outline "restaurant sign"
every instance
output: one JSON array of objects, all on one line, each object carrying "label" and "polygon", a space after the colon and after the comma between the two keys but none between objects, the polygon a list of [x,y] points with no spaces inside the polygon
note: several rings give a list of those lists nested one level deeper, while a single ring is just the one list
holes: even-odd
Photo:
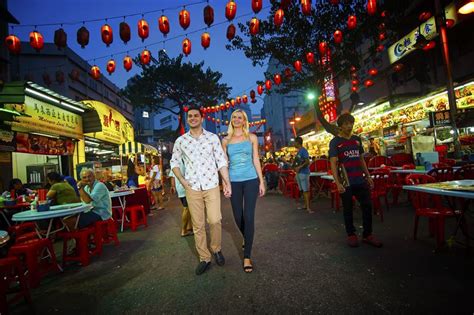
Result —
[{"label": "restaurant sign", "polygon": [[6,104],[6,108],[15,110],[25,115],[16,117],[15,120],[11,124],[14,129],[18,131],[33,132],[40,132],[58,136],[63,136],[78,139],[83,139],[82,117],[78,115],[53,105],[26,95],[25,96],[25,100],[23,104]]},{"label": "restaurant sign", "polygon": [[431,112],[429,113],[430,125],[433,126],[447,126],[451,125],[451,120],[450,111],[448,110],[442,110],[444,111]]},{"label": "restaurant sign", "polygon": [[116,144],[122,144],[134,140],[134,131],[132,126],[126,118],[121,113],[109,106],[99,101],[88,100],[81,102],[87,105],[92,106],[96,111],[100,119],[102,127],[102,131],[98,132],[88,133],[87,135],[97,139]]},{"label": "restaurant sign", "polygon": [[[420,25],[408,34],[392,45],[388,48],[388,52],[390,63],[392,64],[396,62],[416,49],[415,44],[419,35],[420,34],[424,36],[427,40],[431,40],[438,35],[438,31],[436,25],[435,17],[433,16],[425,22]],[[445,8],[446,19],[453,21],[454,25],[457,23],[457,15],[455,3],[452,3]]]}]

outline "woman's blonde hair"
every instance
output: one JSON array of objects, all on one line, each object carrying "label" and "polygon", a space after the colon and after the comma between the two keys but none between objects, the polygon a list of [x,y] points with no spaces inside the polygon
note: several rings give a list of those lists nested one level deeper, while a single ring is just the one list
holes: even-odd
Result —
[{"label": "woman's blonde hair", "polygon": [[248,117],[245,111],[241,110],[242,109],[238,109],[234,111],[231,116],[229,126],[227,131],[229,140],[234,134],[234,127],[232,121],[232,117],[234,117],[234,114],[239,113],[241,113],[244,118],[244,122],[242,128],[244,136],[246,139],[249,135],[249,126]]}]

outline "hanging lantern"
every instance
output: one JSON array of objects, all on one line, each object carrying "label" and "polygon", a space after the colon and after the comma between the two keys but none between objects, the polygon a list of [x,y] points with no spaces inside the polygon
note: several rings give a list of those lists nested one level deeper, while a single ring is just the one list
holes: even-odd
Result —
[{"label": "hanging lantern", "polygon": [[208,121],[211,121],[211,116],[208,116],[206,117]]},{"label": "hanging lantern", "polygon": [[232,98],[230,102],[232,107],[235,107],[235,100],[233,99]]},{"label": "hanging lantern", "polygon": [[384,51],[385,47],[383,44],[381,44],[377,46],[376,50],[377,52],[381,52]]},{"label": "hanging lantern", "polygon": [[452,28],[454,26],[455,22],[455,20],[451,19],[446,19],[446,27],[448,28]]},{"label": "hanging lantern", "polygon": [[65,48],[67,45],[67,35],[64,30],[65,29],[59,28],[61,29],[57,29],[54,34],[54,42],[58,49]]},{"label": "hanging lantern", "polygon": [[379,34],[379,41],[384,41],[386,38],[386,33],[384,32],[380,33]]},{"label": "hanging lantern", "polygon": [[294,63],[294,67],[296,72],[301,72],[302,70],[302,65],[301,61],[297,60]]},{"label": "hanging lantern", "polygon": [[149,35],[149,26],[146,20],[144,19],[140,19],[138,22],[138,36],[142,39],[142,43]]},{"label": "hanging lantern", "polygon": [[359,83],[360,82],[356,79],[352,79],[351,84],[354,85],[358,85]]},{"label": "hanging lantern", "polygon": [[224,103],[221,103],[220,106],[220,110],[223,111],[227,108],[226,107]]},{"label": "hanging lantern", "polygon": [[369,74],[372,76],[376,76],[378,74],[378,70],[376,68],[372,68],[369,70]]},{"label": "hanging lantern", "polygon": [[285,10],[286,9],[288,8],[291,3],[291,0],[281,0],[280,3],[280,8]]},{"label": "hanging lantern", "polygon": [[389,16],[389,12],[385,10],[381,12],[380,16],[383,18],[387,18]]},{"label": "hanging lantern", "polygon": [[245,104],[247,104],[248,100],[247,94],[246,96],[245,93],[242,97],[242,102]]},{"label": "hanging lantern", "polygon": [[232,24],[230,24],[227,28],[226,36],[229,41],[230,41],[235,37],[236,29],[234,25]]},{"label": "hanging lantern", "polygon": [[342,42],[343,38],[343,34],[341,30],[336,30],[333,35],[334,39],[334,43],[336,44],[340,44]]},{"label": "hanging lantern", "polygon": [[367,3],[367,11],[368,15],[372,16],[376,14],[377,8],[377,0],[368,0]]},{"label": "hanging lantern", "polygon": [[272,85],[271,80],[267,79],[265,83],[265,87],[267,91],[270,91],[272,87]]},{"label": "hanging lantern", "polygon": [[393,69],[395,72],[399,72],[403,69],[404,65],[400,63],[394,65]]},{"label": "hanging lantern", "polygon": [[385,22],[384,24],[383,22],[379,24],[378,27],[379,31],[383,32],[383,30],[384,32],[386,27]]},{"label": "hanging lantern", "polygon": [[356,92],[358,91],[358,87],[356,86],[352,86],[351,89],[351,91],[355,93]]},{"label": "hanging lantern", "polygon": [[189,108],[188,106],[183,106],[183,110],[186,114],[188,112]]},{"label": "hanging lantern", "polygon": [[10,53],[15,54],[19,54],[21,50],[21,42],[19,38],[17,36],[13,35],[8,35],[5,40],[5,44],[7,47]]},{"label": "hanging lantern", "polygon": [[40,33],[35,30],[29,34],[29,38],[31,47],[35,49],[38,53],[44,46],[44,41],[43,37]]},{"label": "hanging lantern", "polygon": [[113,41],[113,32],[111,26],[107,24],[106,24],[101,27],[101,34],[102,40],[106,45],[108,48]]},{"label": "hanging lantern", "polygon": [[351,66],[350,69],[351,73],[352,72],[358,71],[357,70],[355,66]]},{"label": "hanging lantern", "polygon": [[257,87],[257,91],[259,95],[262,95],[264,89],[262,85],[258,85]]},{"label": "hanging lantern", "polygon": [[98,80],[99,80],[101,75],[100,68],[98,66],[94,65],[95,66],[91,67],[90,74],[93,79]]},{"label": "hanging lantern", "polygon": [[187,38],[185,38],[182,43],[182,50],[186,57],[187,56],[191,53],[191,41]]},{"label": "hanging lantern", "polygon": [[372,86],[374,85],[374,81],[370,79],[368,79],[364,81],[365,88],[366,86],[367,88]]},{"label": "hanging lantern", "polygon": [[142,51],[140,55],[140,61],[142,65],[148,65],[150,63],[151,59],[151,52],[148,50],[146,49]]},{"label": "hanging lantern", "polygon": [[225,17],[229,20],[227,21],[231,21],[235,18],[237,7],[236,3],[232,0],[230,0],[227,4],[225,10]]},{"label": "hanging lantern", "polygon": [[326,55],[327,49],[327,43],[323,41],[319,43],[319,50],[320,56],[322,56]]},{"label": "hanging lantern", "polygon": [[279,74],[275,74],[274,77],[274,81],[276,85],[280,85],[281,83],[281,75]]},{"label": "hanging lantern", "polygon": [[425,12],[421,12],[418,18],[419,18],[420,21],[423,22],[427,21],[432,16],[431,12],[427,11],[423,11]]},{"label": "hanging lantern", "polygon": [[204,14],[204,20],[205,24],[209,27],[213,24],[214,20],[214,12],[213,8],[209,5],[207,5],[204,9],[203,16]]},{"label": "hanging lantern", "polygon": [[311,14],[311,0],[301,0],[301,10],[303,14],[307,16]]},{"label": "hanging lantern", "polygon": [[423,47],[423,50],[426,51],[433,49],[436,45],[436,42],[433,40],[432,40]]},{"label": "hanging lantern", "polygon": [[263,0],[252,0],[252,9],[255,14],[259,13],[261,11],[262,7]]},{"label": "hanging lantern", "polygon": [[80,77],[80,73],[78,69],[72,69],[69,75],[70,79],[74,81],[78,81]]},{"label": "hanging lantern", "polygon": [[290,79],[293,75],[290,68],[286,67],[288,68],[285,68],[284,72],[285,76],[286,79]]},{"label": "hanging lantern", "polygon": [[241,104],[241,100],[242,101],[240,96],[237,96],[236,98],[236,102],[238,105]]},{"label": "hanging lantern", "polygon": [[185,9],[184,9],[180,11],[179,16],[179,22],[182,28],[185,30],[189,27],[190,23],[190,12]]},{"label": "hanging lantern", "polygon": [[159,19],[159,29],[165,37],[166,37],[170,30],[170,26],[168,18],[165,15],[161,15]]},{"label": "hanging lantern", "polygon": [[111,59],[107,62],[106,69],[110,76],[113,72],[115,72],[116,67],[116,63],[114,59]]},{"label": "hanging lantern", "polygon": [[253,35],[257,35],[259,32],[259,25],[260,23],[258,18],[252,18],[250,21],[250,26],[249,24],[250,32]]},{"label": "hanging lantern", "polygon": [[64,74],[61,70],[57,70],[59,71],[56,71],[55,76],[56,80],[59,84],[63,84],[65,80],[64,78]]},{"label": "hanging lantern", "polygon": [[133,65],[133,61],[131,57],[127,55],[128,56],[124,57],[123,61],[123,65],[124,67],[127,72],[131,70]]},{"label": "hanging lantern", "polygon": [[121,40],[125,43],[123,44],[127,44],[128,40],[129,42],[131,38],[131,33],[130,26],[125,22],[121,22],[119,26],[119,31]]},{"label": "hanging lantern", "polygon": [[251,99],[255,99],[256,95],[255,91],[253,90],[251,90],[250,93],[250,97]]},{"label": "hanging lantern", "polygon": [[306,59],[309,64],[313,64],[315,60],[314,58],[314,54],[312,52],[308,52],[306,55]]},{"label": "hanging lantern", "polygon": [[282,9],[278,9],[275,13],[274,18],[274,23],[276,27],[280,27],[283,23],[284,17],[284,11]]},{"label": "hanging lantern", "polygon": [[210,37],[209,33],[205,32],[201,35],[201,44],[204,49],[207,49],[210,45],[211,38]]},{"label": "hanging lantern", "polygon": [[85,48],[85,46],[87,46],[89,42],[89,32],[85,26],[82,26],[77,32],[77,41],[81,48]]},{"label": "hanging lantern", "polygon": [[356,28],[357,24],[357,17],[354,15],[350,15],[348,18],[347,26],[349,30],[352,30]]}]

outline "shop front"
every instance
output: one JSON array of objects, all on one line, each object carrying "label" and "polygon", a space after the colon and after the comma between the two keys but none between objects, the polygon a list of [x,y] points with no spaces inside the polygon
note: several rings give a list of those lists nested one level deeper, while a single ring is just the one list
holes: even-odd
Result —
[{"label": "shop front", "polygon": [[24,183],[32,187],[43,186],[46,182],[46,174],[53,171],[66,175],[72,175],[74,166],[78,161],[77,155],[79,142],[83,137],[83,126],[82,115],[88,111],[87,107],[81,104],[31,82],[20,81],[6,84],[0,94],[0,102],[3,110],[14,112],[18,114],[0,122],[0,160],[2,171],[1,177],[4,189],[10,179],[18,178]]}]

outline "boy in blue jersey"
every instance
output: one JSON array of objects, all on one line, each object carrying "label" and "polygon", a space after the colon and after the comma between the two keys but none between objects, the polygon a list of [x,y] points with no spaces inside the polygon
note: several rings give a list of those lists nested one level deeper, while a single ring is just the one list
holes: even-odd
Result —
[{"label": "boy in blue jersey", "polygon": [[[293,167],[293,168],[296,173],[296,180],[300,191],[304,198],[305,208],[308,213],[314,213],[310,207],[310,185],[309,180],[310,174],[309,163],[309,154],[307,150],[303,146],[303,139],[300,137],[295,137],[295,146],[298,150]],[[302,209],[302,207],[297,205],[298,209]]]},{"label": "boy in blue jersey", "polygon": [[[373,188],[373,182],[362,155],[364,153],[360,137],[351,134],[352,132],[355,119],[351,114],[345,113],[338,118],[337,123],[340,130],[339,134],[330,141],[329,148],[329,153],[331,169],[334,176],[334,180],[341,197],[343,205],[343,212],[346,231],[348,236],[347,241],[349,246],[354,247],[359,247],[358,237],[355,233],[356,230],[353,223],[353,196],[359,201],[363,215],[363,242],[367,243],[376,247],[381,247],[383,244],[372,235],[372,209],[370,193],[370,189]],[[346,170],[348,183],[344,186],[338,173],[338,167],[340,163]]]}]

